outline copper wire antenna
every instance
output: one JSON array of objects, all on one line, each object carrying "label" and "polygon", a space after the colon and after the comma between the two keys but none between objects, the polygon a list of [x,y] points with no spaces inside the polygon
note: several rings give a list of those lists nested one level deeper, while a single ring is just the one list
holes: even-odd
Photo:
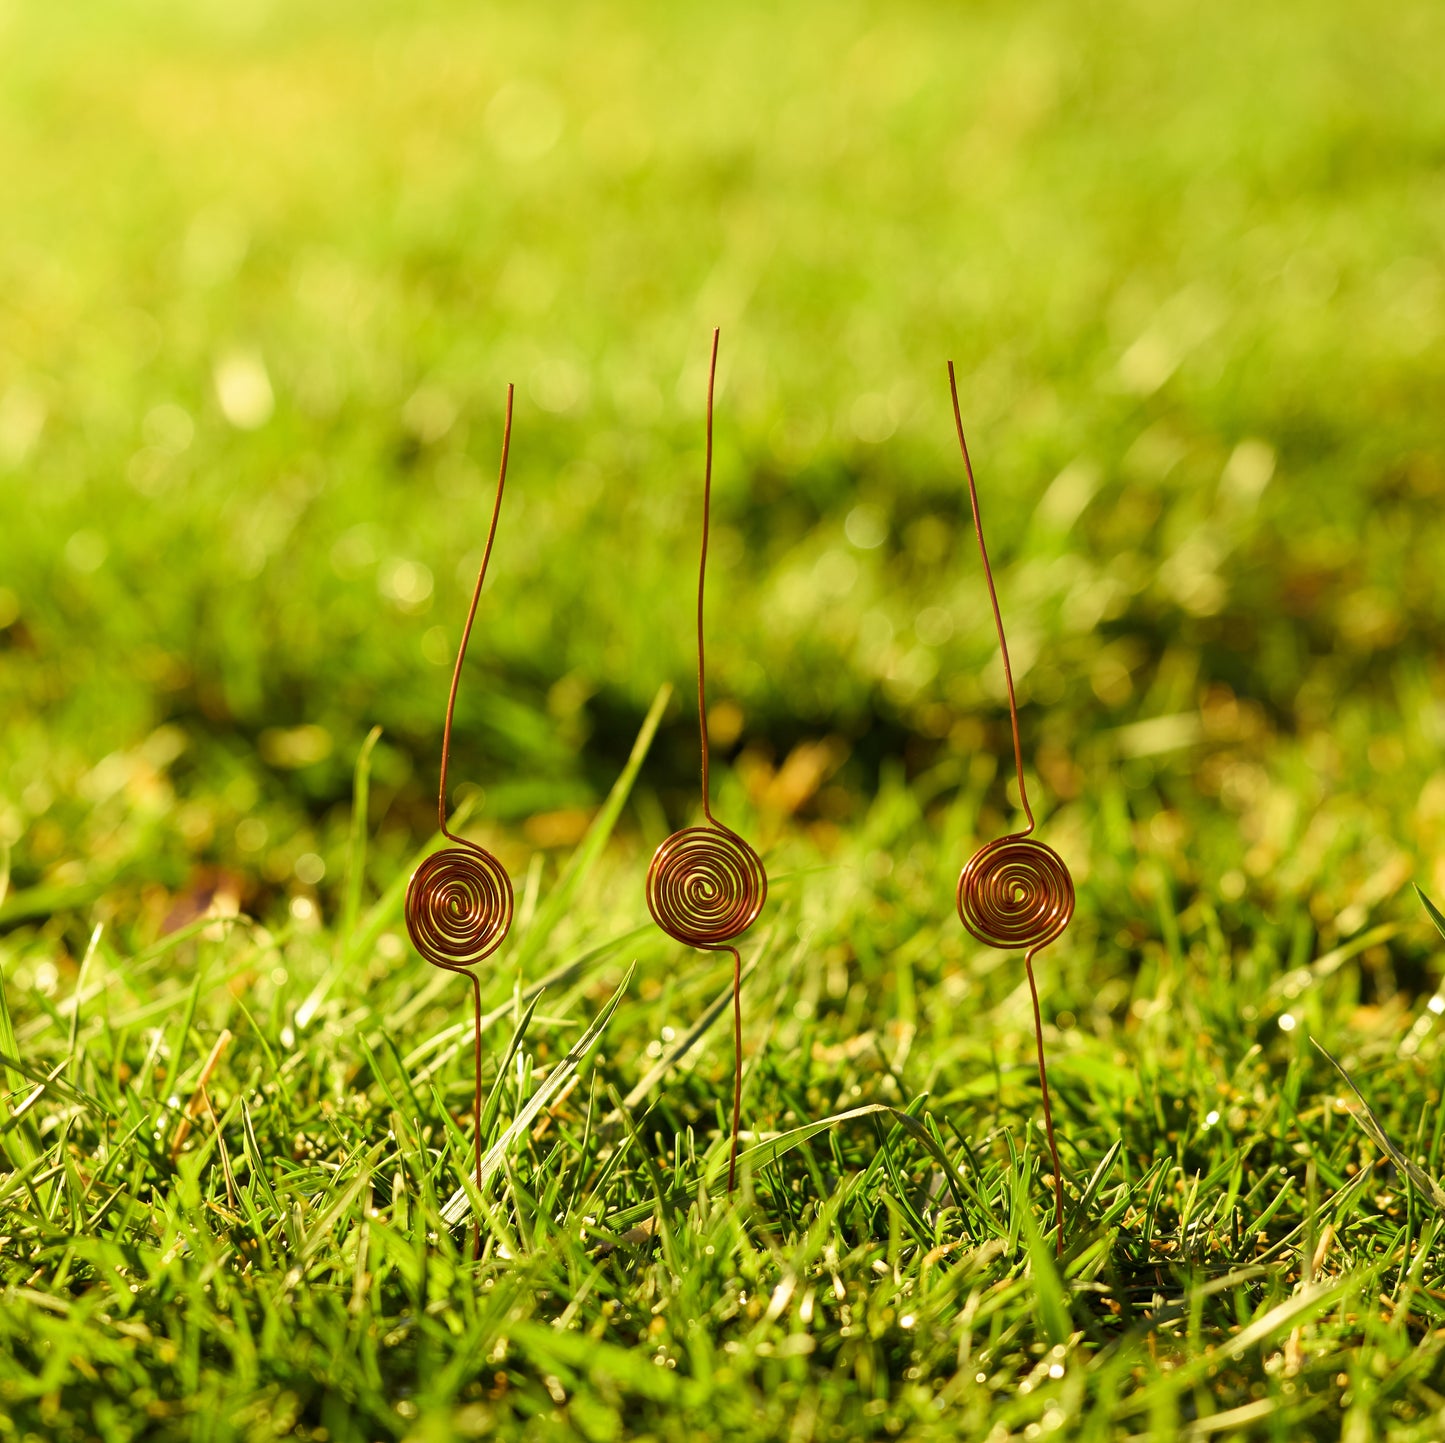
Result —
[{"label": "copper wire antenna", "polygon": [[1035,824],[1025,784],[1017,705],[1003,623],[984,538],[975,481],[963,429],[953,362],[948,362],[948,371],[954,417],[966,475],[974,525],[995,622],[1006,686],[1020,800],[1027,826],[986,844],[975,853],[960,873],[956,898],[960,919],[972,935],[990,947],[1025,950],[1025,966],[1033,1004],[1038,1066],[1047,1139],[1053,1165],[1058,1253],[1063,1251],[1063,1183],[1054,1130],[1044,1051],[1040,1002],[1033,967],[1034,956],[1063,933],[1073,915],[1075,899],[1072,877],[1056,851],[1030,836]]},{"label": "copper wire antenna", "polygon": [[[446,710],[439,779],[438,812],[440,832],[453,844],[426,857],[411,877],[405,901],[405,921],[414,947],[428,963],[468,978],[472,982],[474,1003],[474,1144],[477,1187],[481,1190],[482,1038],[481,986],[474,968],[499,948],[510,928],[513,911],[513,889],[501,861],[484,848],[448,830],[447,783],[454,713],[461,673],[497,529],[507,471],[513,408],[513,387],[508,384],[501,461],[493,509],[485,547],[455,663]],[[479,1224],[474,1222],[474,1253],[479,1249]]]},{"label": "copper wire antenna", "polygon": [[697,611],[698,700],[701,762],[701,796],[705,824],[686,828],[669,836],[655,852],[646,879],[646,901],[656,925],[677,941],[701,950],[730,952],[733,958],[734,1088],[728,1190],[734,1190],[739,1136],[742,1080],[741,958],[733,943],[750,928],[766,902],[767,876],[760,857],[744,840],[711,815],[709,789],[709,743],[705,695],[704,598],[708,544],[713,440],[713,405],[719,334],[714,328],[707,395],[703,522],[699,567]]}]

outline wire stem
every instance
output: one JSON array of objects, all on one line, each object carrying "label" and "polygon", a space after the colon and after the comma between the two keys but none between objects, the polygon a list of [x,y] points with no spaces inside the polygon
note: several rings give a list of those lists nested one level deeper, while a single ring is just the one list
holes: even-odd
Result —
[{"label": "wire stem", "polygon": [[1056,1249],[1058,1257],[1063,1255],[1064,1224],[1063,1207],[1063,1181],[1052,1116],[1051,1102],[1045,1061],[1040,1004],[1033,967],[1034,952],[1030,949],[1024,957],[1032,1001],[1035,1026],[1038,1068],[1041,1086],[1047,1139],[1053,1165],[1056,1221]]},{"label": "wire stem", "polygon": [[705,698],[704,593],[710,522],[710,496],[713,450],[713,401],[720,328],[715,327],[713,332],[706,409],[706,443],[703,523],[700,553],[697,610],[698,699],[701,758],[701,789],[704,817],[711,823],[709,773],[710,751]]},{"label": "wire stem", "polygon": [[479,570],[453,672],[445,719],[440,771],[439,798],[439,825],[441,833],[454,841],[461,841],[447,829],[447,780],[454,712],[461,673],[496,533],[506,476],[512,424],[513,386],[509,383],[507,387],[505,420],[499,476],[485,550]]},{"label": "wire stem", "polygon": [[734,1092],[728,1190],[731,1195],[734,1189],[740,1130],[740,1111],[743,1076],[742,1045],[742,1020],[740,996],[741,976],[740,952],[735,948],[729,947],[734,962],[733,985],[735,1061],[734,1074]]},{"label": "wire stem", "polygon": [[[479,978],[472,972],[470,979],[473,985],[474,999],[474,1136],[475,1180],[479,1197],[482,1189],[482,1149],[483,1141],[481,1132],[482,1104],[481,1066],[482,1060],[482,998]],[[474,1215],[473,1224],[473,1258],[478,1261],[481,1252],[480,1219]]]},{"label": "wire stem", "polygon": [[1017,703],[1002,618],[983,533],[975,481],[963,429],[953,362],[948,361],[948,371],[957,433],[965,468],[975,530],[994,616],[1006,684],[1021,805],[1029,824],[1023,831],[1013,835],[1021,838],[1031,833],[1035,825],[1025,786]]}]

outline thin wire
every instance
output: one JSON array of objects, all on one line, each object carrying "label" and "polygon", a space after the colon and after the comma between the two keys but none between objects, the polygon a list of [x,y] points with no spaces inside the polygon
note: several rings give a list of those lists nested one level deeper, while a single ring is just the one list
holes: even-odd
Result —
[{"label": "thin wire", "polygon": [[[713,449],[714,394],[720,327],[715,327],[712,338],[706,408],[704,511],[700,552],[697,619],[698,663],[698,704],[701,751],[701,791],[704,816],[708,822],[717,825],[711,813],[709,778],[710,751],[705,698],[704,602],[706,566],[710,526],[710,497]],[[734,947],[726,946],[733,958],[733,997],[735,1060],[734,1092],[728,1180],[729,1194],[734,1190],[740,1126],[740,1111],[743,1074],[742,1058],[741,969],[740,952]]]},{"label": "thin wire", "polygon": [[733,996],[735,1059],[734,1093],[728,1179],[728,1191],[730,1195],[734,1191],[740,1128],[740,1111],[743,1080],[742,1045],[742,1018],[740,994],[741,980],[741,964],[740,953],[736,947],[729,946],[724,949],[731,952],[733,960]]},{"label": "thin wire", "polygon": [[759,915],[767,897],[767,876],[760,857],[744,840],[710,813],[709,776],[710,753],[705,694],[704,598],[710,519],[710,498],[713,451],[713,416],[719,329],[713,331],[707,398],[704,503],[697,604],[698,700],[701,764],[701,790],[705,825],[691,826],[671,835],[658,848],[649,867],[646,886],[647,905],[658,926],[674,939],[702,950],[733,954],[734,1090],[728,1181],[730,1194],[735,1187],[743,1077],[740,952],[731,943],[745,933]]},{"label": "thin wire", "polygon": [[462,669],[496,533],[506,476],[512,425],[514,387],[510,382],[507,387],[505,420],[499,476],[491,520],[485,549],[471,601],[453,673],[446,713],[440,770],[439,799],[439,824],[441,832],[453,841],[462,841],[447,828],[447,782],[454,711]]},{"label": "thin wire", "polygon": [[703,524],[700,553],[697,614],[698,688],[698,705],[701,751],[701,791],[704,816],[710,824],[714,821],[710,809],[709,768],[710,754],[705,695],[704,603],[706,567],[710,524],[710,496],[713,450],[713,425],[714,391],[720,329],[716,326],[713,332],[706,409],[706,447]]},{"label": "thin wire", "polygon": [[1056,1251],[1060,1257],[1063,1253],[1064,1221],[1061,1165],[1055,1137],[1044,1050],[1040,1001],[1033,968],[1033,959],[1038,947],[1025,953],[1025,966],[1030,989],[1035,1023],[1036,1047],[1047,1140],[1051,1156],[1055,1179]]},{"label": "thin wire", "polygon": [[[698,703],[701,761],[701,792],[704,816],[708,822],[717,825],[711,813],[709,776],[710,752],[705,696],[705,653],[704,608],[706,566],[710,528],[710,496],[713,453],[714,398],[720,327],[714,327],[712,339],[706,407],[706,432],[703,524],[700,551],[697,617],[698,667]],[[740,996],[741,974],[740,954],[735,947],[727,946],[723,950],[731,951],[734,963],[733,996],[735,1059],[734,1093],[728,1180],[729,1194],[734,1190],[739,1137],[742,1082],[742,1021]]]},{"label": "thin wire", "polygon": [[[471,1127],[477,1184],[477,1196],[481,1197],[481,978],[471,971],[471,1048],[471,1074],[473,1078],[473,1097],[471,1101]],[[481,1257],[481,1218],[472,1218],[471,1223],[471,1253],[474,1261]]]},{"label": "thin wire", "polygon": [[[453,672],[446,711],[439,777],[438,816],[441,833],[464,850],[436,853],[414,874],[407,898],[407,925],[413,941],[432,964],[467,977],[472,984],[474,1007],[474,1159],[476,1188],[482,1189],[482,1003],[479,977],[470,969],[481,957],[452,957],[445,949],[446,937],[433,937],[424,926],[426,904],[446,882],[465,878],[472,901],[482,909],[478,915],[483,931],[501,932],[488,940],[483,956],[498,947],[511,921],[511,888],[503,868],[487,851],[452,833],[447,826],[447,784],[454,713],[462,669],[496,534],[505,484],[512,426],[514,386],[507,384],[503,442],[495,500],[486,543]],[[481,1257],[480,1220],[473,1218],[473,1256]],[[457,919],[443,906],[443,919],[454,923]]]},{"label": "thin wire", "polygon": [[1033,830],[1035,823],[1026,792],[1017,705],[1005,633],[981,524],[979,504],[973,472],[964,434],[953,362],[948,361],[948,372],[957,433],[965,467],[973,519],[994,617],[1006,682],[1020,799],[1028,824],[1024,830],[1010,835],[1016,838],[1028,836]]},{"label": "thin wire", "polygon": [[[707,458],[702,465],[702,545],[698,553],[698,736],[702,743],[702,814],[716,827],[708,784],[708,743],[707,658],[702,627],[702,602],[707,594],[708,568],[708,533],[712,517],[712,397],[718,374],[718,337],[721,325],[712,327],[712,354],[708,361],[708,385]],[[733,954],[733,1140],[727,1162],[727,1190],[732,1193],[737,1174],[737,1134],[743,1112],[743,961],[736,948],[723,948]]]},{"label": "thin wire", "polygon": [[958,900],[961,919],[974,935],[994,946],[1023,945],[1034,1019],[1037,1058],[1047,1141],[1053,1166],[1057,1254],[1063,1255],[1064,1224],[1062,1171],[1055,1134],[1045,1056],[1041,1007],[1033,966],[1035,955],[1065,930],[1074,910],[1074,889],[1066,866],[1053,850],[1028,838],[1036,825],[1026,791],[1017,703],[1002,617],[983,532],[976,486],[963,428],[954,364],[947,364],[956,429],[965,468],[973,520],[994,618],[1006,683],[1020,800],[1027,822],[1026,828],[986,845],[970,861],[959,878]]}]

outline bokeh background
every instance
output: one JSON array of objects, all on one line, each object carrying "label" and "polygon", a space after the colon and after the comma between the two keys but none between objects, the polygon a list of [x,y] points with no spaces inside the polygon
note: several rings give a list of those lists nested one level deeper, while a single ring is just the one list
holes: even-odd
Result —
[{"label": "bokeh background", "polygon": [[[372,868],[383,878],[428,834],[446,683],[491,502],[505,382],[519,388],[511,483],[461,700],[454,776],[516,875],[565,855],[618,770],[659,684],[679,688],[620,833],[642,851],[696,806],[691,627],[708,332],[723,327],[711,599],[712,702],[724,806],[766,840],[788,833],[826,859],[883,783],[914,782],[927,806],[974,784],[1007,816],[1003,687],[952,432],[943,361],[956,360],[1043,813],[1084,881],[1122,836],[1178,889],[1301,909],[1325,946],[1399,900],[1410,878],[1445,893],[1445,345],[1445,12],[1430,3],[1163,3],[600,5],[118,3],[8,4],[0,5],[0,832],[14,859],[2,920],[68,928],[68,906],[150,932],[218,893],[262,916],[303,895],[333,905],[358,746],[376,723]],[[1382,989],[1402,954],[1374,949]]]}]

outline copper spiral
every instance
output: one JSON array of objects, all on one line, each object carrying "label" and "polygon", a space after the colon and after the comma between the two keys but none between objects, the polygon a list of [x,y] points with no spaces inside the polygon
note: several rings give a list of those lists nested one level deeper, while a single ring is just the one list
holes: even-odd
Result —
[{"label": "copper spiral", "polygon": [[1057,852],[1030,836],[1035,824],[1025,784],[1017,704],[1004,629],[983,533],[976,486],[963,429],[954,366],[948,362],[948,373],[957,434],[965,469],[973,522],[993,612],[1005,679],[1020,800],[1027,823],[1024,829],[987,843],[974,854],[960,874],[955,898],[961,921],[980,942],[1002,949],[1023,949],[1034,1014],[1037,1058],[1047,1139],[1054,1171],[1057,1252],[1063,1254],[1063,1182],[1053,1123],[1043,1041],[1041,1008],[1033,968],[1034,955],[1062,934],[1074,914],[1075,896],[1071,875]]},{"label": "copper spiral", "polygon": [[[474,1144],[477,1187],[480,1191],[482,1151],[481,1116],[482,1005],[480,980],[472,969],[493,953],[505,939],[513,916],[513,889],[501,862],[484,848],[452,833],[447,826],[447,781],[454,713],[461,673],[497,529],[506,477],[512,420],[513,387],[508,384],[499,476],[488,534],[454,668],[446,710],[440,768],[438,811],[440,832],[453,844],[427,857],[413,873],[406,892],[405,919],[411,941],[423,958],[435,966],[465,976],[472,983],[474,1006]],[[474,1223],[474,1252],[480,1252],[480,1223]]]},{"label": "copper spiral", "polygon": [[492,954],[503,941],[512,923],[513,891],[508,877],[495,856],[473,844],[464,842],[429,855],[414,872],[407,891],[405,914],[408,932],[418,952],[430,963],[453,971],[473,967]]},{"label": "copper spiral", "polygon": [[721,826],[695,826],[674,833],[657,850],[647,876],[647,904],[656,925],[678,941],[704,949],[724,946],[747,931],[760,913],[767,896],[767,876],[759,856],[743,839]]},{"label": "copper spiral", "polygon": [[1068,925],[1074,910],[1074,890],[1071,876],[1059,855],[1047,845],[1026,836],[1005,836],[985,845],[968,861],[959,878],[956,900],[963,924],[980,942],[999,949],[1026,949],[1034,953],[1058,937]]},{"label": "copper spiral", "polygon": [[710,808],[709,767],[710,754],[705,695],[704,601],[709,529],[713,434],[713,409],[719,330],[713,331],[706,409],[706,440],[703,521],[699,566],[697,613],[698,692],[702,802],[705,824],[680,830],[666,839],[653,856],[646,879],[646,903],[656,924],[675,940],[702,950],[730,952],[733,958],[734,1092],[728,1180],[729,1193],[734,1189],[739,1136],[742,1081],[741,957],[734,943],[760,915],[768,894],[764,864],[751,846],[712,816]]}]

